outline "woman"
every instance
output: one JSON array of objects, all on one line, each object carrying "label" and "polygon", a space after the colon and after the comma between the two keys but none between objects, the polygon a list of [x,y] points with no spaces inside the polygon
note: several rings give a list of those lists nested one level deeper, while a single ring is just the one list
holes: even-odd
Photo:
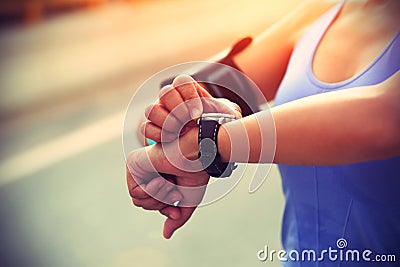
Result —
[{"label": "woman", "polygon": [[[374,255],[396,253],[400,244],[400,196],[396,193],[400,182],[400,64],[400,0],[370,0],[335,3],[316,1],[309,2],[267,31],[252,45],[233,59],[236,63],[260,88],[268,100],[274,99],[275,107],[271,109],[276,129],[276,150],[273,162],[278,164],[281,172],[286,203],[282,227],[282,241],[285,251],[313,249],[318,252],[335,246],[336,239],[344,238],[350,247],[361,251],[367,249],[373,251],[372,260]],[[145,180],[152,168],[143,167],[145,152],[157,171],[177,175],[177,184],[192,186],[206,184],[209,178],[204,171],[193,174],[182,173],[165,163],[165,156],[160,145],[156,145],[136,152],[127,163],[131,172],[127,172],[128,186],[135,205],[148,209],[158,210],[168,217],[164,227],[164,236],[168,238],[188,220],[194,209],[174,206],[162,203],[148,195],[131,177]],[[272,134],[258,125],[257,120],[263,118],[262,112],[222,125],[218,134],[218,152],[224,162],[268,162],[267,157],[263,157],[261,141],[273,138]],[[143,126],[147,137],[159,141],[161,129],[167,115],[178,105],[189,99],[209,96],[201,86],[188,78],[181,77],[163,92],[158,103],[147,114],[149,121]],[[179,143],[185,156],[191,159],[197,158],[199,149],[197,144],[198,128],[194,126],[174,142]],[[249,141],[249,154],[242,153],[242,148],[232,147],[232,140],[247,137]],[[173,196],[178,200],[186,198],[169,187],[158,193]],[[301,261],[293,259],[286,262],[287,266],[301,266]],[[324,266],[337,263],[326,258],[322,260]],[[343,261],[339,264],[353,266],[357,263]],[[161,178],[151,183],[153,187],[157,183],[164,184]],[[137,171],[139,165],[143,166],[141,171]],[[308,261],[304,266],[313,265]]]}]

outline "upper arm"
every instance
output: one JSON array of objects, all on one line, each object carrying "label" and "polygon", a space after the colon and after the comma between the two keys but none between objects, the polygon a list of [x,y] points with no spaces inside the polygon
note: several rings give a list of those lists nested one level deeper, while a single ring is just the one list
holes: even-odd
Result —
[{"label": "upper arm", "polygon": [[283,77],[285,73],[291,54],[296,43],[307,27],[325,12],[333,5],[332,1],[311,0],[302,4],[271,27],[255,39],[251,45],[244,51],[235,57],[235,61],[244,72],[256,83],[268,100],[273,99]]},{"label": "upper arm", "polygon": [[385,133],[384,138],[387,148],[393,150],[395,154],[400,155],[400,89],[400,70],[399,70],[389,78],[375,87],[376,92],[378,95],[380,109],[381,109],[383,118],[382,118],[385,122],[385,127],[384,131]]}]

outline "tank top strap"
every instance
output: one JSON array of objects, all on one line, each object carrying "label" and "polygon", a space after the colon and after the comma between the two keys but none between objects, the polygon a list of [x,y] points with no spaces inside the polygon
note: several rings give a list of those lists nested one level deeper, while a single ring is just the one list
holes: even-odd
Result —
[{"label": "tank top strap", "polygon": [[344,0],[334,6],[324,14],[309,27],[306,32],[296,45],[296,49],[292,55],[292,60],[297,65],[302,66],[302,68],[307,65],[312,58],[317,48],[325,33],[338,15],[343,6],[345,1]]},{"label": "tank top strap", "polygon": [[321,41],[327,31],[339,14],[344,5],[345,1],[346,0],[342,0],[340,3],[334,6],[326,13],[322,16],[313,24],[308,32],[304,37],[303,41],[309,45],[310,55],[310,60],[312,60],[313,56]]}]

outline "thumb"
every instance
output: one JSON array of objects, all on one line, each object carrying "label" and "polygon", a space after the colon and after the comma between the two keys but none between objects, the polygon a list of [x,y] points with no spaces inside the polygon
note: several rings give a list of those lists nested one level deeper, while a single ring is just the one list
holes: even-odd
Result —
[{"label": "thumb", "polygon": [[185,224],[189,220],[192,215],[194,211],[200,203],[204,195],[205,191],[205,185],[207,185],[209,178],[208,174],[204,172],[200,172],[193,175],[192,173],[190,177],[186,175],[187,176],[176,177],[176,183],[179,187],[179,189],[184,198],[179,204],[180,216],[176,219],[172,219],[172,217],[168,217],[164,223],[163,236],[167,239],[171,238],[174,232]]},{"label": "thumb", "polygon": [[190,218],[196,208],[197,207],[180,207],[181,216],[176,220],[169,218],[167,218],[164,224],[163,235],[166,239],[170,239],[175,231],[185,224]]}]

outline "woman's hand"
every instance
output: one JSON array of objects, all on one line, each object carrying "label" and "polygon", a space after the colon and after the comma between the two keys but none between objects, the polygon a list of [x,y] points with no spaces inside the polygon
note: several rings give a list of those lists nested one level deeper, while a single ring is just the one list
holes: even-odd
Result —
[{"label": "woman's hand", "polygon": [[163,234],[165,238],[170,238],[174,232],[188,221],[192,214],[203,198],[207,184],[209,180],[209,176],[206,172],[202,171],[202,165],[197,161],[186,161],[187,155],[180,154],[178,147],[183,146],[188,147],[197,145],[197,134],[195,129],[192,129],[184,136],[173,142],[164,145],[158,144],[132,151],[127,158],[127,166],[126,175],[129,192],[134,204],[147,210],[159,210],[159,212],[167,217],[164,226]]},{"label": "woman's hand", "polygon": [[172,85],[165,86],[160,92],[159,99],[156,103],[151,105],[146,108],[145,115],[148,120],[141,125],[141,130],[144,136],[157,142],[170,142],[185,134],[190,128],[197,127],[196,122],[202,113],[210,113],[215,112],[235,115],[238,119],[242,117],[240,107],[236,104],[226,99],[220,98],[213,98],[204,87],[189,76],[182,75],[175,78]]},{"label": "woman's hand", "polygon": [[[238,105],[225,99],[215,99],[205,90],[203,86],[196,82],[189,76],[179,76],[174,81],[172,85],[164,87],[160,92],[159,101],[147,108],[145,113],[148,120],[141,128],[145,136],[161,144],[151,146],[131,152],[127,162],[127,181],[130,194],[135,205],[148,210],[158,210],[162,214],[168,217],[164,225],[164,237],[170,238],[174,231],[186,223],[202,199],[210,176],[202,170],[202,165],[197,161],[198,149],[198,127],[195,122],[203,112],[215,112],[232,114],[239,118],[241,117],[240,109]],[[173,204],[179,202],[177,206]]]}]

